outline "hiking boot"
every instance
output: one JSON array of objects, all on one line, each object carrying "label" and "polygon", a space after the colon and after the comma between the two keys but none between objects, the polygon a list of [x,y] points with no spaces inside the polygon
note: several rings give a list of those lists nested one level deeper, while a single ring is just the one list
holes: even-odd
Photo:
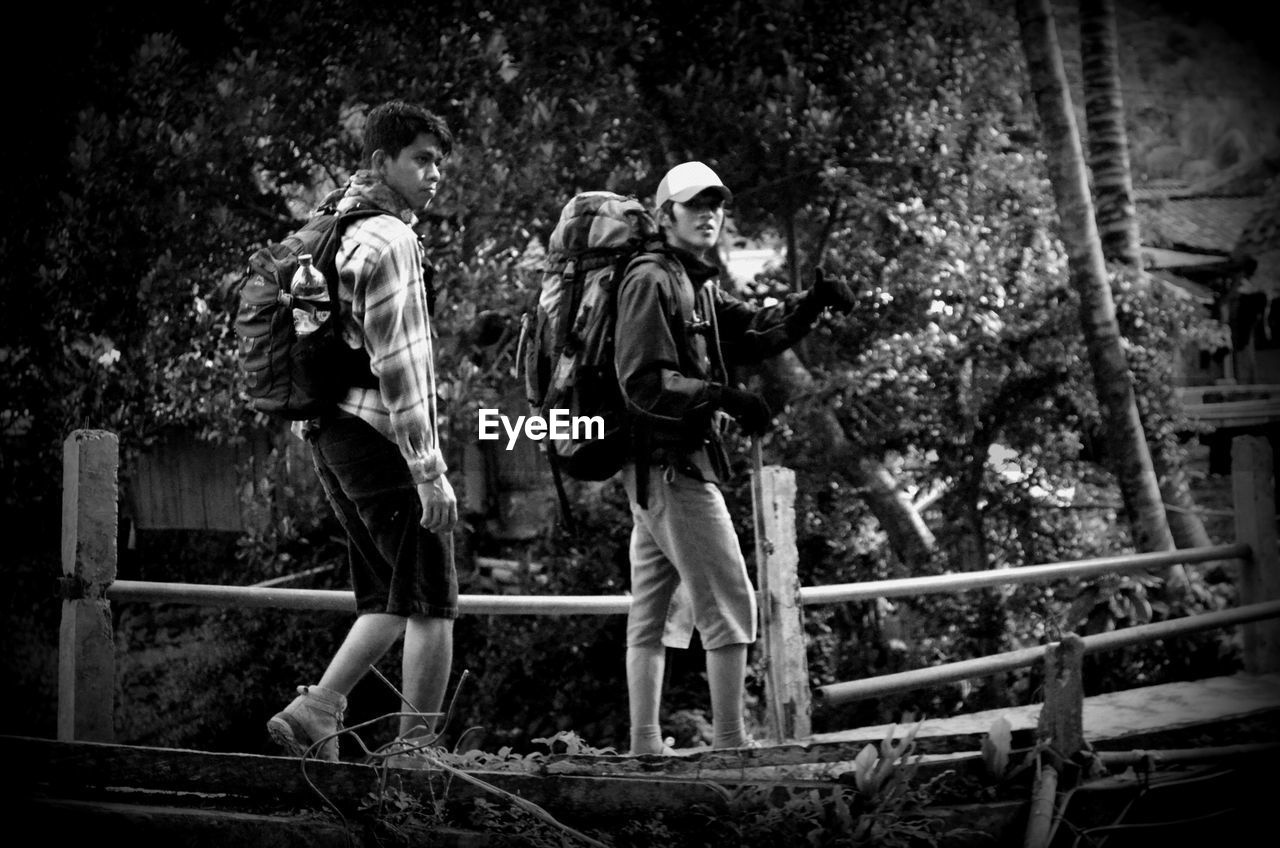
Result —
[{"label": "hiking boot", "polygon": [[435,754],[442,750],[435,735],[407,738],[398,738],[369,753],[362,761],[366,764],[377,764],[384,763],[391,766],[410,768],[424,768]]},{"label": "hiking boot", "polygon": [[343,712],[346,706],[346,697],[315,685],[298,687],[299,695],[284,709],[268,721],[267,728],[272,740],[294,756],[311,756],[321,760],[335,762],[339,760],[338,738],[335,734],[342,729]]}]

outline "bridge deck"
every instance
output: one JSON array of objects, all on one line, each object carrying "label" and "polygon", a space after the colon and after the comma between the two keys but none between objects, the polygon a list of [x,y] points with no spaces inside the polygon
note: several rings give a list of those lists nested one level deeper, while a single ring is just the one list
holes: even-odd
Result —
[{"label": "bridge deck", "polygon": [[[1230,676],[1163,684],[1086,697],[1083,711],[1084,737],[1095,747],[1109,749],[1149,746],[1176,737],[1193,742],[1198,733],[1216,725],[1241,725],[1255,719],[1264,736],[1269,727],[1270,738],[1255,741],[1280,741],[1280,673],[1252,675],[1242,673]],[[978,750],[978,742],[1001,715],[1008,721],[1016,737],[1033,735],[1042,705],[1034,705],[978,712],[949,718],[925,719],[916,735],[922,748],[938,750]],[[884,738],[893,725],[880,725],[836,732],[814,734],[806,742],[821,743],[873,742]]]},{"label": "bridge deck", "polygon": [[[92,837],[107,830],[144,841],[164,835],[172,845],[263,844],[317,848],[369,845],[320,815],[328,805],[355,812],[384,777],[372,766],[355,763],[302,763],[292,758],[33,739],[0,736],[6,786],[0,793],[0,814],[8,821],[45,825],[54,820],[60,836]],[[452,779],[438,769],[411,763],[397,769],[397,785],[417,797],[446,797],[459,803],[490,795],[493,787],[516,794],[568,820],[603,824],[661,812],[675,822],[694,805],[728,810],[725,791],[741,786],[788,786],[807,792],[828,790],[865,744],[882,741],[892,724],[813,736],[799,743],[741,752],[692,751],[681,757],[615,757],[551,756],[534,772],[471,772],[491,789]],[[1280,742],[1280,674],[1242,675],[1168,684],[1087,698],[1084,713],[1085,737],[1097,750],[1153,750],[1209,746],[1264,747]],[[1034,733],[1039,705],[922,722],[917,739],[925,773],[935,768],[952,769],[978,757],[981,740],[997,717],[1004,716],[1014,730],[1014,747],[1023,747]],[[1022,797],[997,804],[967,804],[937,810],[968,830],[1019,835],[1027,800]],[[1248,754],[1224,797],[1234,798],[1264,778],[1274,753]],[[432,844],[472,847],[486,844],[484,834],[444,833],[431,831]],[[1227,803],[1217,795],[1212,803],[1194,799],[1164,815],[1168,818]],[[1266,804],[1253,800],[1243,806],[1265,812]],[[1114,820],[1114,810],[1098,820]]]}]

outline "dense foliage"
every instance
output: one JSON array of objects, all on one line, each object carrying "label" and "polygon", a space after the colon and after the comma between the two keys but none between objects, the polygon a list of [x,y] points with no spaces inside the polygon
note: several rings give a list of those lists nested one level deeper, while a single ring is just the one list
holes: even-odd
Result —
[{"label": "dense foliage", "polygon": [[[436,316],[452,466],[475,427],[474,409],[493,405],[512,388],[512,344],[479,350],[469,333],[480,311],[519,314],[535,289],[542,241],[571,193],[591,187],[647,195],[670,163],[700,157],[734,186],[737,235],[786,245],[790,263],[757,279],[747,295],[764,299],[804,287],[815,264],[856,282],[861,302],[849,318],[825,323],[799,350],[813,387],[790,400],[766,455],[799,473],[798,532],[805,585],[1065,560],[1121,550],[1128,544],[1106,472],[1074,304],[1020,73],[1015,27],[1001,6],[962,0],[934,0],[888,7],[825,1],[687,5],[679,16],[656,0],[607,7],[575,1],[413,4],[340,0],[205,4],[195,22],[154,29],[136,21],[122,44],[90,54],[86,93],[61,156],[66,166],[34,217],[46,225],[7,236],[6,248],[21,252],[24,296],[3,317],[5,513],[39,528],[12,613],[33,616],[45,634],[53,613],[43,578],[53,572],[60,439],[77,426],[111,429],[132,452],[175,426],[221,442],[269,425],[245,412],[235,367],[228,294],[250,249],[291,230],[318,196],[351,173],[366,108],[393,95],[431,105],[457,130],[459,145],[428,223],[442,291]],[[1069,629],[1123,625],[1157,615],[1134,580],[1111,585],[1013,590],[976,596],[822,608],[808,612],[813,680],[820,684],[1038,643]],[[571,728],[600,744],[620,744],[625,726],[619,623],[610,620],[496,617],[459,623],[459,725],[477,725],[508,744]],[[150,681],[160,710],[210,678],[225,682],[198,702],[236,701],[246,735],[330,650],[346,622],[253,613],[224,613],[201,625],[214,645],[177,679]],[[891,550],[858,491],[834,470],[806,414],[832,410],[853,453],[890,468],[904,492],[934,498],[925,516],[938,541],[928,561],[905,561]],[[275,513],[294,517],[243,537],[221,566],[226,582],[243,583],[339,559],[334,527],[313,490],[271,492]],[[548,566],[543,592],[594,594],[626,590],[625,506],[609,488],[585,509],[593,532],[571,539],[553,530],[526,552]],[[1184,342],[1222,343],[1187,303],[1127,278],[1115,283],[1134,368],[1159,369]],[[891,721],[906,708],[936,715],[1032,698],[1036,681],[1024,678],[859,705],[823,721]],[[684,710],[694,740],[702,694],[694,663],[672,679],[668,710]],[[192,720],[164,741],[232,748],[225,729]],[[1119,678],[1199,671],[1138,656]],[[740,479],[728,493],[750,551],[749,496]],[[1224,605],[1230,589],[1199,586],[1194,605]],[[1102,508],[1073,509],[1074,493],[1088,491]],[[478,532],[466,549],[502,553]],[[1210,666],[1230,666],[1211,644]],[[1142,385],[1168,387],[1156,372]]]}]

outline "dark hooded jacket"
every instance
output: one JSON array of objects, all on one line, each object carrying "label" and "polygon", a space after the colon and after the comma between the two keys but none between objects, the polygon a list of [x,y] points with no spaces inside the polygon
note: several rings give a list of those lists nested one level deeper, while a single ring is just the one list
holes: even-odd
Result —
[{"label": "dark hooded jacket", "polygon": [[783,301],[765,308],[743,301],[715,284],[716,268],[683,251],[673,249],[643,254],[632,261],[618,290],[615,359],[618,378],[631,416],[632,442],[636,457],[648,457],[650,464],[671,464],[691,475],[700,469],[705,479],[707,462],[718,479],[728,479],[728,465],[718,424],[722,388],[728,380],[730,366],[755,364],[790,347],[807,333],[822,308],[807,293],[788,295]]}]

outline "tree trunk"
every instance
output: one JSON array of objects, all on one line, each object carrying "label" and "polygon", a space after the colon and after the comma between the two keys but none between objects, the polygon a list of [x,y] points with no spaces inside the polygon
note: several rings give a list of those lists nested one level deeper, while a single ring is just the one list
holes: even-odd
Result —
[{"label": "tree trunk", "polygon": [[1105,431],[1112,444],[1109,456],[1121,492],[1137,549],[1144,552],[1173,549],[1173,542],[1150,454],[1137,409],[1132,380],[1123,349],[1089,191],[1086,169],[1051,11],[1048,0],[1016,0],[1022,42],[1036,104],[1059,220],[1062,240],[1068,254],[1071,281],[1080,298],[1081,319]]},{"label": "tree trunk", "polygon": [[1132,194],[1132,182],[1116,49],[1114,0],[1080,0],[1080,28],[1085,110],[1086,114],[1089,154],[1096,205],[1096,220],[1105,259],[1138,269],[1142,267],[1139,232]]},{"label": "tree trunk", "polygon": [[[869,508],[888,537],[890,546],[901,562],[909,566],[915,566],[932,559],[936,549],[936,540],[912,503],[911,499],[883,464],[873,459],[859,456],[839,421],[830,408],[823,406],[809,410],[806,424],[816,443],[827,446],[826,456],[831,468],[836,469],[853,485],[861,491]],[[780,410],[788,398],[813,390],[816,381],[796,354],[789,350],[764,362],[756,371],[763,382],[763,393],[771,408]]]},{"label": "tree trunk", "polygon": [[[839,420],[828,407],[809,411],[806,420],[809,431],[817,436],[817,442],[828,446],[829,464],[862,493],[868,507],[886,534],[890,547],[902,563],[912,566],[931,560],[936,552],[936,540],[907,493],[881,462],[858,454]],[[816,382],[794,347],[745,371],[762,381],[762,393],[771,409],[780,410],[792,397],[814,390]],[[797,255],[793,215],[788,215],[788,257]],[[721,269],[723,279],[729,279],[724,251],[718,251],[714,260]],[[799,291],[797,263],[791,266],[792,284]]]},{"label": "tree trunk", "polygon": [[[1138,222],[1132,195],[1132,182],[1120,82],[1114,0],[1080,0],[1080,31],[1090,167],[1092,171],[1097,223],[1105,261],[1124,265],[1143,274]],[[1181,461],[1158,441],[1152,449],[1152,460],[1164,502],[1174,508],[1165,513],[1175,542],[1181,548],[1207,546],[1212,543],[1200,518]]]},{"label": "tree trunk", "polygon": [[1158,474],[1162,495],[1167,506],[1168,522],[1177,546],[1181,548],[1205,547],[1213,544],[1200,515],[1200,509],[1191,490],[1184,468],[1178,459],[1168,456],[1163,448],[1157,447],[1152,458]]}]

